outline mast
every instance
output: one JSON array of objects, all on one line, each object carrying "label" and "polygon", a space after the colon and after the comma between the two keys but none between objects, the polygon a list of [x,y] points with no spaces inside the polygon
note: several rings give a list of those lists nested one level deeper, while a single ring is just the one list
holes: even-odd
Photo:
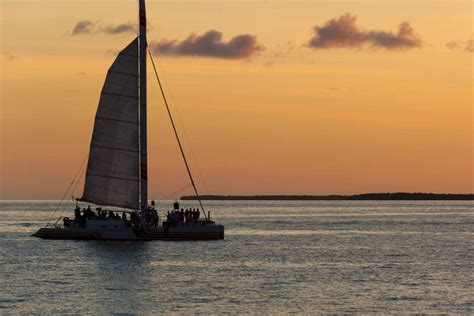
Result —
[{"label": "mast", "polygon": [[140,136],[140,208],[143,210],[147,208],[148,204],[148,195],[147,178],[148,174],[147,169],[147,79],[146,50],[147,46],[146,31],[146,19],[145,0],[139,0],[139,93],[140,97],[139,98]]}]

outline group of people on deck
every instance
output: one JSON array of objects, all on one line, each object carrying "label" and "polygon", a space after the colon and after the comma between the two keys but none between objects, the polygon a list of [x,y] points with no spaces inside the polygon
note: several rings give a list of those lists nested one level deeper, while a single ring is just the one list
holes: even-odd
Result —
[{"label": "group of people on deck", "polygon": [[[147,208],[142,214],[144,217],[146,224],[147,222],[149,226],[153,227],[157,227],[159,223],[159,216],[157,210],[153,207],[147,207]],[[153,200],[152,205],[154,205],[154,201]]]},{"label": "group of people on deck", "polygon": [[199,208],[195,209],[193,208],[184,210],[183,208],[179,209],[179,203],[175,202],[173,206],[173,211],[169,212],[168,210],[167,215],[167,222],[174,223],[187,223],[194,222],[198,221],[200,217],[200,213]]},{"label": "group of people on deck", "polygon": [[[127,213],[123,211],[121,215],[117,212],[103,210],[100,207],[93,210],[89,207],[81,209],[77,204],[74,213],[74,221],[82,227],[86,227],[86,220],[94,219],[105,220],[123,220],[127,222]],[[183,208],[179,209],[179,203],[175,202],[173,205],[173,209],[171,212],[167,211],[167,223],[173,224],[184,223],[190,223],[199,221],[200,216],[200,212],[199,208],[192,208],[184,210]],[[129,217],[131,226],[134,227],[143,227],[145,224],[149,227],[159,227],[159,216],[157,211],[154,207],[154,201],[152,201],[152,207],[149,207],[140,213],[138,212],[131,212]],[[67,217],[63,219],[65,227],[70,227],[71,222]]]},{"label": "group of people on deck", "polygon": [[105,220],[109,219],[118,220],[127,220],[126,212],[123,212],[121,216],[117,212],[109,211],[102,210],[100,207],[95,209],[97,212],[93,211],[90,206],[82,209],[77,205],[74,212],[75,216],[74,221],[81,224],[81,226],[85,226],[86,219],[101,219]]}]

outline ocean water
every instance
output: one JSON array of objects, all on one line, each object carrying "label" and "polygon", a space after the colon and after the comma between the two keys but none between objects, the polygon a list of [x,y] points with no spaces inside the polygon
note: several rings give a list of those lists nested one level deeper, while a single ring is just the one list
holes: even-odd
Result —
[{"label": "ocean water", "polygon": [[[119,242],[43,240],[29,236],[45,223],[59,203],[52,201],[0,201],[0,314],[46,314],[50,313],[99,314],[240,314],[288,314],[349,313],[378,314],[435,313],[474,314],[474,202],[285,202],[239,202],[205,202],[212,218],[226,226],[225,241],[170,242],[159,241],[143,242]],[[169,200],[158,204],[161,214],[172,206]],[[71,217],[73,204],[69,204],[65,214]],[[184,207],[193,205],[188,201]]]}]

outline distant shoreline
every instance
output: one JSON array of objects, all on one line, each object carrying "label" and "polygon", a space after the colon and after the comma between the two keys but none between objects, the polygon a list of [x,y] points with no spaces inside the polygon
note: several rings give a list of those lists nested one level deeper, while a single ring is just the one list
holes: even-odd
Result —
[{"label": "distant shoreline", "polygon": [[[351,195],[204,195],[200,196],[201,200],[231,200],[236,201],[247,200],[256,201],[260,200],[265,201],[279,201],[283,200],[296,201],[305,201],[309,200],[320,201],[348,201],[385,200],[389,201],[404,200],[413,201],[420,200],[424,201],[433,200],[474,200],[474,194],[446,194],[424,193],[401,193],[371,193]],[[196,196],[182,196],[180,200],[197,200]]]}]

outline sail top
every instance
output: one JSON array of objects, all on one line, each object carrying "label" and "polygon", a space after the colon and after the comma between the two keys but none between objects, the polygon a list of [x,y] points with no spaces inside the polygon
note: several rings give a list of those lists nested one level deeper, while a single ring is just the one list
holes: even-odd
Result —
[{"label": "sail top", "polygon": [[138,38],[135,38],[126,48],[121,51],[108,71],[101,94],[98,108],[95,120],[90,149],[83,196],[80,200],[100,205],[116,206],[133,209],[139,209],[139,117],[138,113],[139,91],[139,72]]}]

